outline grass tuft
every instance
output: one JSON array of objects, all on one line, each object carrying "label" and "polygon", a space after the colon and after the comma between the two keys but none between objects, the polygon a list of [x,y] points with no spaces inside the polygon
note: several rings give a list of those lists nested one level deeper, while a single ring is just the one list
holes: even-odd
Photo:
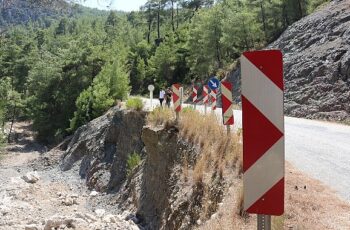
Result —
[{"label": "grass tuft", "polygon": [[128,156],[127,163],[127,175],[130,175],[133,170],[134,169],[140,164],[141,160],[141,159],[140,155],[135,152],[133,153]]},{"label": "grass tuft", "polygon": [[126,108],[129,109],[135,110],[137,111],[141,111],[143,109],[144,105],[141,98],[137,97],[133,97],[129,98],[126,102]]},{"label": "grass tuft", "polygon": [[174,120],[174,113],[171,109],[167,108],[164,108],[158,107],[148,114],[147,119],[147,124],[151,126],[157,126],[164,125]]}]

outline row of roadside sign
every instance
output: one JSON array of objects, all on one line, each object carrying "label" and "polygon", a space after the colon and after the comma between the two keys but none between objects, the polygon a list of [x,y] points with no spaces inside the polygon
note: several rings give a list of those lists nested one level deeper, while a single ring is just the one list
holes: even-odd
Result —
[{"label": "row of roadside sign", "polygon": [[[222,107],[223,123],[228,126],[234,124],[233,109],[232,88],[232,84],[229,82],[221,82],[215,77],[213,77],[209,80],[208,85],[204,85],[202,93],[203,93],[203,103],[205,106],[205,114],[206,112],[206,106],[211,102],[212,111],[216,110],[217,106],[217,94],[221,85],[221,91]],[[181,84],[175,84],[172,86],[173,94],[173,100],[175,112],[181,112],[181,104],[177,102],[179,102]],[[192,100],[195,105],[200,102],[198,96],[199,86],[193,85]],[[209,88],[212,90],[209,92]]]},{"label": "row of roadside sign", "polygon": [[[241,58],[242,107],[243,133],[243,173],[244,195],[244,210],[253,214],[258,214],[258,228],[263,230],[271,228],[271,215],[278,216],[284,214],[284,169],[285,165],[284,146],[284,125],[283,102],[284,87],[283,80],[283,64],[282,53],[278,50],[266,50],[264,51],[256,51],[244,52]],[[221,82],[214,77],[209,80],[208,85],[203,86],[203,102],[205,106],[209,103],[209,98],[212,98],[212,109],[215,110],[216,106],[216,96],[219,88],[221,85],[222,112],[224,125],[229,126],[234,124],[232,104],[232,84],[228,82]],[[172,89],[174,93],[173,97],[176,113],[181,112],[181,103],[179,103],[180,93],[180,84],[174,84]],[[193,86],[193,102],[198,104],[198,86]]]}]

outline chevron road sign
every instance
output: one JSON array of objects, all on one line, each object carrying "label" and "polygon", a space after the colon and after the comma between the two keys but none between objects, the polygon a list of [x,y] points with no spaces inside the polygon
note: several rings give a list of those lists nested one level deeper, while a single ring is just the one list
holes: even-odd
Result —
[{"label": "chevron road sign", "polygon": [[[261,51],[245,52],[241,57],[242,89],[243,135],[243,168],[244,174],[243,178],[244,188],[244,209],[249,213],[253,213],[258,214],[258,225],[260,220],[270,221],[270,215],[282,215],[284,212],[284,170],[285,166],[284,149],[284,124],[283,101],[283,70],[282,53],[277,50],[270,50],[266,51]],[[264,223],[260,223],[260,226],[264,226]]]},{"label": "chevron road sign", "polygon": [[193,103],[197,103],[198,97],[198,86],[193,86],[192,98],[193,102]]},{"label": "chevron road sign", "polygon": [[181,86],[180,84],[174,84],[172,85],[173,97],[172,95],[173,99],[174,109],[176,113],[176,120],[180,119],[179,118],[179,113],[181,110],[181,94],[180,90]]},{"label": "chevron road sign", "polygon": [[214,89],[210,92],[211,99],[211,103],[212,111],[216,110],[217,106],[217,91],[218,90]]},{"label": "chevron road sign", "polygon": [[233,125],[234,123],[233,111],[233,107],[232,102],[233,104],[232,95],[232,84],[229,82],[221,82],[221,88],[222,96],[221,94],[222,104],[222,105],[223,125]]},{"label": "chevron road sign", "polygon": [[206,85],[204,85],[203,88],[203,102],[204,104],[208,104],[209,100],[209,87]]}]

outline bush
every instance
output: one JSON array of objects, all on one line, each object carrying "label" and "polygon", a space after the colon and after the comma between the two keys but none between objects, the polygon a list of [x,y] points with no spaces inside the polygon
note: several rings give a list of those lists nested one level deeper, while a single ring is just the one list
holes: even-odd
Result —
[{"label": "bush", "polygon": [[131,109],[135,110],[140,111],[142,110],[144,105],[141,99],[142,98],[134,97],[133,98],[129,98],[126,103],[126,107],[129,109]]},{"label": "bush", "polygon": [[133,170],[134,168],[140,164],[141,160],[141,159],[140,155],[135,152],[133,153],[128,156],[127,163],[127,174],[130,175],[130,174]]}]

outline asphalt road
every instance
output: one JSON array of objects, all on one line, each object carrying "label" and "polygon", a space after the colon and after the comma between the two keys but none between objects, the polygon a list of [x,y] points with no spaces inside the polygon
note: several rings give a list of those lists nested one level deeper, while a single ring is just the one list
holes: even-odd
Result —
[{"label": "asphalt road", "polygon": [[[312,177],[321,181],[326,185],[335,190],[341,197],[350,202],[350,126],[326,122],[289,117],[285,117],[285,144],[286,160],[290,162],[299,169]],[[234,129],[240,128],[242,124],[242,116],[241,111],[234,110],[235,122]],[[153,100],[153,107],[159,106],[159,100]],[[145,100],[146,104],[146,108],[150,109],[150,100]],[[221,109],[217,109],[216,114],[221,118]],[[204,111],[204,106],[195,106],[199,110]],[[211,112],[210,107],[207,112]]]}]

